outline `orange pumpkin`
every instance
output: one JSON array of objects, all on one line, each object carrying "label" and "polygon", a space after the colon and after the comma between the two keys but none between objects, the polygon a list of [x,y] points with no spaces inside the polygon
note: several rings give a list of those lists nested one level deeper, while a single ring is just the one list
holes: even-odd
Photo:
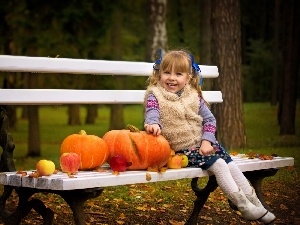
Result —
[{"label": "orange pumpkin", "polygon": [[85,131],[81,130],[79,134],[72,134],[65,138],[62,143],[60,150],[60,154],[67,153],[71,152],[76,153],[80,156],[81,162],[79,169],[82,170],[87,170],[95,168],[102,165],[106,162],[109,154],[108,147],[105,141],[101,138],[95,135],[87,135]]},{"label": "orange pumpkin", "polygon": [[127,127],[131,130],[112,130],[107,132],[103,137],[107,144],[109,149],[109,154],[108,161],[115,155],[123,155],[127,160],[133,164],[127,168],[130,170],[136,170],[143,169],[154,168],[158,169],[164,166],[168,161],[171,151],[168,141],[162,136],[154,136],[143,131],[139,131],[138,129],[131,125]]}]

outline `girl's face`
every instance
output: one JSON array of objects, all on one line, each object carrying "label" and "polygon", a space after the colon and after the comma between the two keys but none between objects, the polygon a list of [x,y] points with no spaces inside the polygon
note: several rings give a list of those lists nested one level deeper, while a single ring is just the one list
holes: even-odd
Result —
[{"label": "girl's face", "polygon": [[159,83],[160,81],[160,85],[168,91],[172,93],[176,93],[182,89],[183,89],[186,84],[188,84],[190,79],[190,75],[186,72],[175,71],[174,68],[175,67],[172,67],[170,72],[169,70],[161,71],[160,78]]}]

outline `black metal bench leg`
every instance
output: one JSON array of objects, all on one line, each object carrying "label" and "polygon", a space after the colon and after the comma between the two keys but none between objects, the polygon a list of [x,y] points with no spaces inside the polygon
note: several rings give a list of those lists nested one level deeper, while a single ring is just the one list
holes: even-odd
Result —
[{"label": "black metal bench leg", "polygon": [[[4,186],[4,191],[0,199],[1,208],[1,214],[0,214],[6,225],[16,225],[20,223],[22,219],[28,215],[32,208],[33,209],[34,209],[43,217],[44,221],[44,225],[48,225],[52,224],[53,216],[53,211],[50,209],[45,207],[44,203],[40,200],[34,198],[28,199],[36,192],[31,189],[23,188],[17,188],[9,186]],[[12,212],[10,212],[5,209],[6,201],[11,194],[14,189],[15,189],[18,195],[19,199],[19,201],[16,209]]]},{"label": "black metal bench leg", "polygon": [[6,205],[6,201],[9,197],[14,189],[13,187],[9,186],[4,186],[4,190],[0,198],[0,217],[3,218],[4,221],[8,219],[11,214],[10,212],[6,210],[5,205]]},{"label": "black metal bench leg", "polygon": [[[28,204],[24,204],[24,198],[21,196],[19,196],[19,201],[16,210],[12,212],[6,210],[6,206],[5,208],[6,202],[7,200],[12,193],[12,191],[16,188],[9,186],[4,186],[4,191],[1,197],[1,216],[3,220],[5,225],[16,225],[20,223],[22,218],[28,214],[31,209],[31,207],[28,211]],[[25,206],[25,208],[22,207]]]},{"label": "black metal bench leg", "polygon": [[63,191],[59,193],[58,193],[69,205],[73,213],[74,220],[76,225],[85,225],[84,205],[87,200],[89,199],[98,197],[102,193],[104,189],[103,188],[100,188],[96,189],[87,189],[77,190]]},{"label": "black metal bench leg", "polygon": [[197,180],[198,182],[198,178],[193,178],[191,182],[191,186],[197,197],[195,201],[194,202],[194,207],[192,213],[189,218],[185,224],[186,225],[196,225],[198,220],[199,214],[204,205],[208,198],[211,192],[213,192],[218,186],[215,176],[210,176],[208,182],[204,188],[203,189],[198,187]]},{"label": "black metal bench leg", "polygon": [[54,214],[54,212],[49,208],[47,208],[41,200],[33,198],[29,202],[32,207],[36,212],[42,216],[44,222],[43,225],[49,225],[53,224]]}]

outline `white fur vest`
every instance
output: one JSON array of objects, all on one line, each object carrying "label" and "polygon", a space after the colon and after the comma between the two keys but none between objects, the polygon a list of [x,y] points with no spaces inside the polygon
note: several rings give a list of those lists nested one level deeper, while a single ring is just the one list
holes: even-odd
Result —
[{"label": "white fur vest", "polygon": [[162,135],[167,139],[170,144],[171,148],[176,151],[192,147],[200,144],[202,133],[202,117],[198,114],[200,105],[199,101],[199,97],[197,91],[191,88],[189,84],[185,86],[181,96],[167,91],[162,87],[158,84],[157,86],[152,86],[148,88],[146,92],[147,97],[151,92],[157,99],[159,104],[160,116],[160,122],[162,125]]}]

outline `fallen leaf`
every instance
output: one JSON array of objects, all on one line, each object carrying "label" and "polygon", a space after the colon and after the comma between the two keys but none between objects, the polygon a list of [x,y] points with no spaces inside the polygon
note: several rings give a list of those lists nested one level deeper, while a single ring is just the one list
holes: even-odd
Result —
[{"label": "fallen leaf", "polygon": [[162,173],[166,172],[167,168],[168,167],[163,167],[159,169],[159,172]]},{"label": "fallen leaf", "polygon": [[98,168],[92,171],[99,172],[107,172],[108,170],[101,167],[99,168]]},{"label": "fallen leaf", "polygon": [[180,221],[170,220],[169,220],[169,223],[172,225],[183,225],[186,223],[181,221],[180,223]]},{"label": "fallen leaf", "polygon": [[121,219],[125,219],[126,218],[124,214],[125,213],[121,213],[119,217]]},{"label": "fallen leaf", "polygon": [[204,216],[200,216],[200,218],[206,221],[212,221],[212,217]]},{"label": "fallen leaf", "polygon": [[146,211],[146,208],[143,206],[139,206],[137,207],[136,208],[136,209],[142,211]]},{"label": "fallen leaf", "polygon": [[237,156],[239,153],[235,151],[231,152],[230,151],[230,155],[235,156]]},{"label": "fallen leaf", "polygon": [[27,172],[25,171],[17,171],[16,174],[21,174],[22,176],[26,176],[27,174]]},{"label": "fallen leaf", "polygon": [[155,202],[159,203],[163,202],[163,199],[159,199]]},{"label": "fallen leaf", "polygon": [[120,174],[119,171],[113,171],[113,173],[111,174],[118,176]]},{"label": "fallen leaf", "polygon": [[156,167],[149,167],[148,166],[147,171],[152,172],[159,172],[158,168]]},{"label": "fallen leaf", "polygon": [[27,177],[32,178],[38,178],[39,176],[40,175],[36,172],[34,172],[28,175],[30,176]]},{"label": "fallen leaf", "polygon": [[146,174],[146,180],[149,181],[151,180],[151,174],[147,173]]},{"label": "fallen leaf", "polygon": [[288,209],[284,204],[280,204],[280,209],[287,210]]}]

